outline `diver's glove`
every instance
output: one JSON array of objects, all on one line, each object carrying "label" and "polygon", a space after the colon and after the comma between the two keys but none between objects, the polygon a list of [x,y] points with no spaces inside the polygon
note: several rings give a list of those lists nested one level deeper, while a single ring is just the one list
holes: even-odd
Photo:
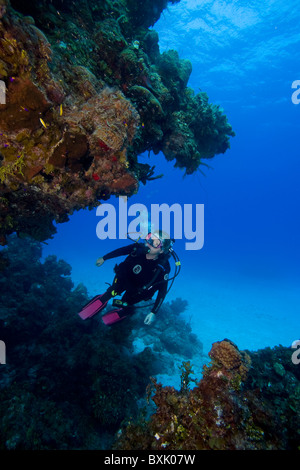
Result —
[{"label": "diver's glove", "polygon": [[103,262],[104,264],[104,259],[105,258],[102,257],[98,258],[96,262],[96,266],[98,267],[102,266]]},{"label": "diver's glove", "polygon": [[149,313],[146,317],[144,321],[145,324],[149,325],[153,322],[155,318],[155,314],[151,312],[152,313]]}]

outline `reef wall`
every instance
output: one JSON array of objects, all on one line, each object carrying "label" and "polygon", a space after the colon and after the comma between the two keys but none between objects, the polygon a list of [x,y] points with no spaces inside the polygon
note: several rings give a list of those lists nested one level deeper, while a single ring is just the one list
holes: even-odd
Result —
[{"label": "reef wall", "polygon": [[[0,279],[0,337],[6,346],[7,357],[6,364],[0,366],[0,450],[87,449],[110,449],[114,436],[124,419],[134,418],[145,401],[145,392],[151,375],[176,372],[175,351],[180,351],[181,359],[201,361],[202,354],[201,343],[192,332],[189,324],[180,315],[187,303],[179,300],[162,305],[155,327],[150,329],[143,323],[146,314],[150,312],[151,307],[140,309],[132,316],[110,328],[104,325],[99,314],[84,323],[76,313],[89,301],[86,287],[81,284],[75,287],[71,278],[71,266],[52,255],[41,261],[42,244],[29,238],[23,240],[13,235],[8,237],[8,243],[4,250],[3,264]],[[134,340],[141,339],[141,330],[146,336],[145,345],[137,350]]]},{"label": "reef wall", "polygon": [[73,211],[88,207],[92,208],[113,195],[131,195],[138,190],[139,183],[155,178],[153,167],[138,161],[138,156],[146,151],[163,152],[167,160],[172,160],[188,174],[195,172],[204,160],[229,149],[229,138],[235,134],[219,106],[211,105],[205,92],[196,94],[187,86],[192,67],[188,60],[181,60],[174,49],[160,54],[157,33],[151,28],[168,4],[167,0],[145,1],[88,1],[69,2],[60,0],[23,2],[18,0],[0,0],[0,81],[6,87],[5,102],[0,107],[0,244],[5,245],[9,233],[28,234],[43,241],[56,232],[52,221],[65,222]]}]

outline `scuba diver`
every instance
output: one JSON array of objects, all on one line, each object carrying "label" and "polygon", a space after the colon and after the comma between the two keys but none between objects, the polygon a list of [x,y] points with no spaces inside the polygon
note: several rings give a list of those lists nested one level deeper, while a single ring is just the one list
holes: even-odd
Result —
[{"label": "scuba diver", "polygon": [[113,299],[113,306],[120,307],[102,316],[103,322],[108,325],[112,324],[124,318],[128,315],[133,312],[133,306],[142,301],[146,301],[151,299],[157,291],[157,295],[151,311],[146,317],[144,321],[145,325],[150,325],[153,321],[166,296],[171,286],[168,289],[169,274],[171,270],[169,260],[171,254],[175,261],[175,274],[171,279],[173,284],[174,279],[179,273],[180,262],[172,247],[174,240],[170,239],[168,235],[161,231],[149,232],[143,244],[136,242],[135,243],[115,250],[97,259],[96,266],[100,267],[107,260],[117,257],[127,255],[126,259],[114,268],[115,276],[112,284],[104,294],[94,297],[82,310],[78,315],[83,319],[89,318],[104,309],[111,298],[124,293],[121,300]]}]

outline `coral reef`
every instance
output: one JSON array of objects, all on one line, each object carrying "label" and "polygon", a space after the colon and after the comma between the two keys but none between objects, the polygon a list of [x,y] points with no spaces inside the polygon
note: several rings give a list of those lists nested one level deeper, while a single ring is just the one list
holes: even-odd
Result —
[{"label": "coral reef", "polygon": [[[146,345],[137,352],[133,346],[132,326],[139,324],[139,316],[115,325],[111,328],[106,327],[97,316],[84,323],[76,314],[89,299],[86,288],[82,285],[75,287],[72,281],[70,265],[54,256],[49,256],[42,262],[42,244],[29,238],[21,239],[13,235],[8,238],[8,244],[2,251],[6,262],[2,267],[0,282],[0,339],[6,343],[7,358],[6,365],[0,367],[0,449],[99,449],[110,448],[113,437],[124,419],[136,416],[141,403],[145,401],[145,392],[151,376],[163,370],[163,354]],[[181,322],[181,341],[190,342],[190,328]],[[160,314],[168,322],[172,308],[162,306]],[[178,317],[185,304],[178,302],[174,314]],[[193,360],[192,352],[188,357]],[[156,330],[158,336],[162,331]]]},{"label": "coral reef", "polygon": [[187,86],[192,67],[189,61],[180,59],[176,51],[167,51],[160,55],[157,33],[149,28],[160,16],[168,1],[92,1],[64,2],[60,0],[22,2],[18,0],[0,0],[0,79],[6,86],[6,104],[0,104],[0,242],[3,246],[9,233],[28,234],[41,241],[51,237],[55,230],[53,222],[65,222],[74,210],[95,207],[112,195],[131,195],[138,190],[139,183],[153,179],[154,168],[137,160],[138,156],[147,151],[163,152],[166,158],[190,174],[203,164],[203,160],[225,152],[229,146],[229,138],[234,135],[225,115],[218,107],[210,104],[205,93],[194,94]]},{"label": "coral reef", "polygon": [[182,385],[180,391],[170,387],[164,387],[152,379],[152,390],[149,389],[149,395],[154,392],[153,400],[156,405],[156,410],[149,420],[141,419],[137,422],[132,421],[120,432],[114,448],[126,450],[138,449],[159,450],[281,450],[295,450],[299,448],[299,432],[300,416],[299,411],[300,389],[300,370],[291,362],[291,350],[280,346],[254,352],[239,351],[236,345],[227,339],[213,344],[209,354],[212,360],[209,366],[204,366],[203,377],[193,390],[188,390],[188,380],[191,369],[189,362],[182,365]]},{"label": "coral reef", "polygon": [[[209,354],[211,362],[203,366],[201,381],[196,369],[204,360],[201,344],[193,334],[189,324],[180,316],[186,307],[186,301],[179,299],[163,305],[152,329],[143,327],[144,314],[151,310],[149,306],[110,328],[105,327],[97,316],[84,323],[76,314],[89,299],[86,288],[82,285],[74,287],[71,277],[71,266],[52,255],[41,261],[42,244],[33,240],[9,236],[7,247],[3,249],[0,283],[0,336],[6,347],[6,364],[0,368],[0,449],[66,449],[179,450],[226,449],[237,450],[295,450],[299,448],[300,436],[300,368],[292,360],[292,349],[281,346],[254,351],[241,351],[228,339],[214,343]],[[180,373],[179,387],[163,386],[158,380],[159,375]],[[146,407],[146,397],[151,404]]]}]

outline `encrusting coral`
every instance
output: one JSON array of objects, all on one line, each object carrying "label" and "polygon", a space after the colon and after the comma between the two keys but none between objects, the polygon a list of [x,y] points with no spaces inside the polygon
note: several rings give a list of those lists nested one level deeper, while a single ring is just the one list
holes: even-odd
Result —
[{"label": "encrusting coral", "polygon": [[208,103],[208,97],[203,93],[196,95],[187,86],[191,68],[189,60],[181,60],[176,51],[159,52],[157,32],[148,29],[159,17],[168,2],[159,0],[149,2],[115,1],[104,0],[100,2],[81,0],[75,3],[32,1],[27,4],[18,0],[0,0],[0,78],[6,89],[6,103],[0,105],[0,243],[5,245],[5,237],[13,232],[30,234],[40,240],[48,239],[55,231],[53,221],[64,222],[74,210],[95,207],[112,195],[131,195],[137,191],[139,184],[155,178],[153,167],[138,161],[138,156],[147,151],[163,152],[168,160],[175,160],[175,165],[183,169],[189,174],[197,170],[203,159],[225,152],[229,146],[229,138],[234,134],[225,116],[219,108]]},{"label": "encrusting coral", "polygon": [[251,360],[249,355],[244,352],[240,352],[234,344],[227,340],[225,340],[220,342],[212,344],[212,348],[209,354],[213,361],[213,368],[217,371],[216,374],[221,374],[224,372],[219,372],[225,369],[228,379],[238,379],[238,386],[242,382],[246,380],[249,367],[251,364]]},{"label": "encrusting coral", "polygon": [[[156,410],[149,420],[142,418],[138,422],[131,421],[119,432],[114,447],[121,450],[147,449],[152,451],[165,450],[278,450],[299,448],[299,426],[300,422],[299,407],[300,400],[299,369],[291,362],[291,351],[281,346],[273,349],[267,348],[258,352],[240,351],[234,343],[226,339],[213,344],[209,355],[212,361],[208,366],[204,366],[202,379],[193,389],[187,390],[188,377],[192,366],[186,362],[182,368],[182,385],[180,391],[170,387],[164,387],[153,379],[149,394],[156,405]],[[280,362],[285,375],[284,384],[282,372],[278,375],[275,367]]]}]

